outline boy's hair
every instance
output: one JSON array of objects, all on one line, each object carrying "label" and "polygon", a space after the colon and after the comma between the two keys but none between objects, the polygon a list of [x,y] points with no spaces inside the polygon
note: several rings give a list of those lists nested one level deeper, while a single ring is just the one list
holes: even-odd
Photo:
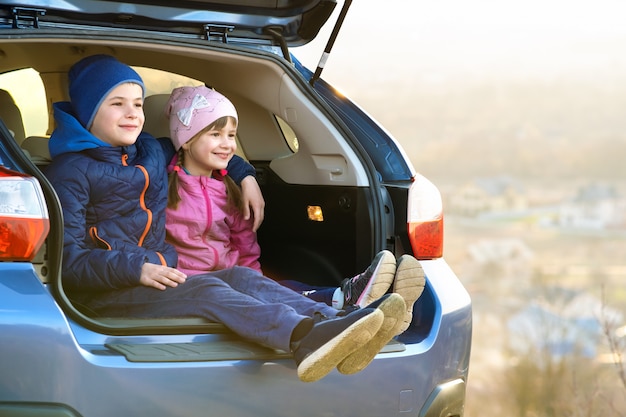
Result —
[{"label": "boy's hair", "polygon": [[[243,213],[243,201],[241,191],[239,187],[230,176],[224,175],[222,178],[226,186],[227,198],[227,208],[236,210]],[[168,202],[167,207],[177,209],[181,199],[178,191],[179,181],[178,170],[175,169],[170,172],[168,180]],[[237,120],[230,116],[226,116],[220,118],[210,125],[196,134],[189,142],[190,144],[205,132],[214,129],[219,130],[225,127],[230,120],[236,124]],[[184,164],[184,151],[182,147],[178,150],[177,157],[176,167],[182,168]]]}]

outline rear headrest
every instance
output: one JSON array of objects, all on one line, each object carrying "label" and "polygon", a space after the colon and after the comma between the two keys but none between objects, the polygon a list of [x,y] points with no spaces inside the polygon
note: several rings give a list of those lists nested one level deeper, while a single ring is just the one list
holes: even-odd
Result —
[{"label": "rear headrest", "polygon": [[15,139],[18,144],[22,143],[25,137],[25,131],[21,112],[10,93],[6,90],[0,89],[0,117],[8,128],[12,131]]},{"label": "rear headrest", "polygon": [[170,137],[169,128],[169,121],[163,112],[171,94],[157,94],[146,97],[144,101],[144,108],[145,118],[144,131],[149,133],[156,138],[163,137]]},{"label": "rear headrest", "polygon": [[21,146],[23,150],[27,151],[29,155],[31,160],[37,165],[44,165],[48,164],[51,160],[48,145],[49,141],[49,137],[37,136],[29,136],[22,142]]}]

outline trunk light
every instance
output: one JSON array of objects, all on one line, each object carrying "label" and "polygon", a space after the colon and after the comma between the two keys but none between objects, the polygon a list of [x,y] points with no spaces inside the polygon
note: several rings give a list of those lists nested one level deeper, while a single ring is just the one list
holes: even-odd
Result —
[{"label": "trunk light", "polygon": [[322,222],[324,221],[322,208],[319,206],[307,206],[307,212],[309,220],[314,221]]}]

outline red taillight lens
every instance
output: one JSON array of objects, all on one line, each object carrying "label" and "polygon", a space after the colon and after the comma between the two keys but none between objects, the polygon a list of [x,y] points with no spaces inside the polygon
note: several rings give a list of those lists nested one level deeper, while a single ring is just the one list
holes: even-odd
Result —
[{"label": "red taillight lens", "polygon": [[42,191],[38,181],[32,177],[0,167],[0,261],[31,261],[43,244],[49,230],[49,218]]},{"label": "red taillight lens", "polygon": [[407,220],[408,218],[408,234],[414,256],[418,259],[423,260],[438,258],[442,257],[443,253],[443,214],[441,194],[435,185],[423,176],[417,175],[409,190],[408,207]]}]

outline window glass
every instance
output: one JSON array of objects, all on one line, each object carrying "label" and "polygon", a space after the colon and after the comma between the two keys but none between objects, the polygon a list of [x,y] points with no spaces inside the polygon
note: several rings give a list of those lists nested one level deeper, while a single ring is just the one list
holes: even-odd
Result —
[{"label": "window glass", "polygon": [[8,92],[12,97],[17,106],[20,110],[24,126],[25,136],[41,136],[45,135],[48,125],[48,114],[44,87],[38,72],[30,68],[0,74],[0,88]]},{"label": "window glass", "polygon": [[297,137],[295,133],[292,129],[284,120],[277,116],[275,117],[282,132],[284,138],[291,151],[294,153],[298,152],[299,144]]}]

